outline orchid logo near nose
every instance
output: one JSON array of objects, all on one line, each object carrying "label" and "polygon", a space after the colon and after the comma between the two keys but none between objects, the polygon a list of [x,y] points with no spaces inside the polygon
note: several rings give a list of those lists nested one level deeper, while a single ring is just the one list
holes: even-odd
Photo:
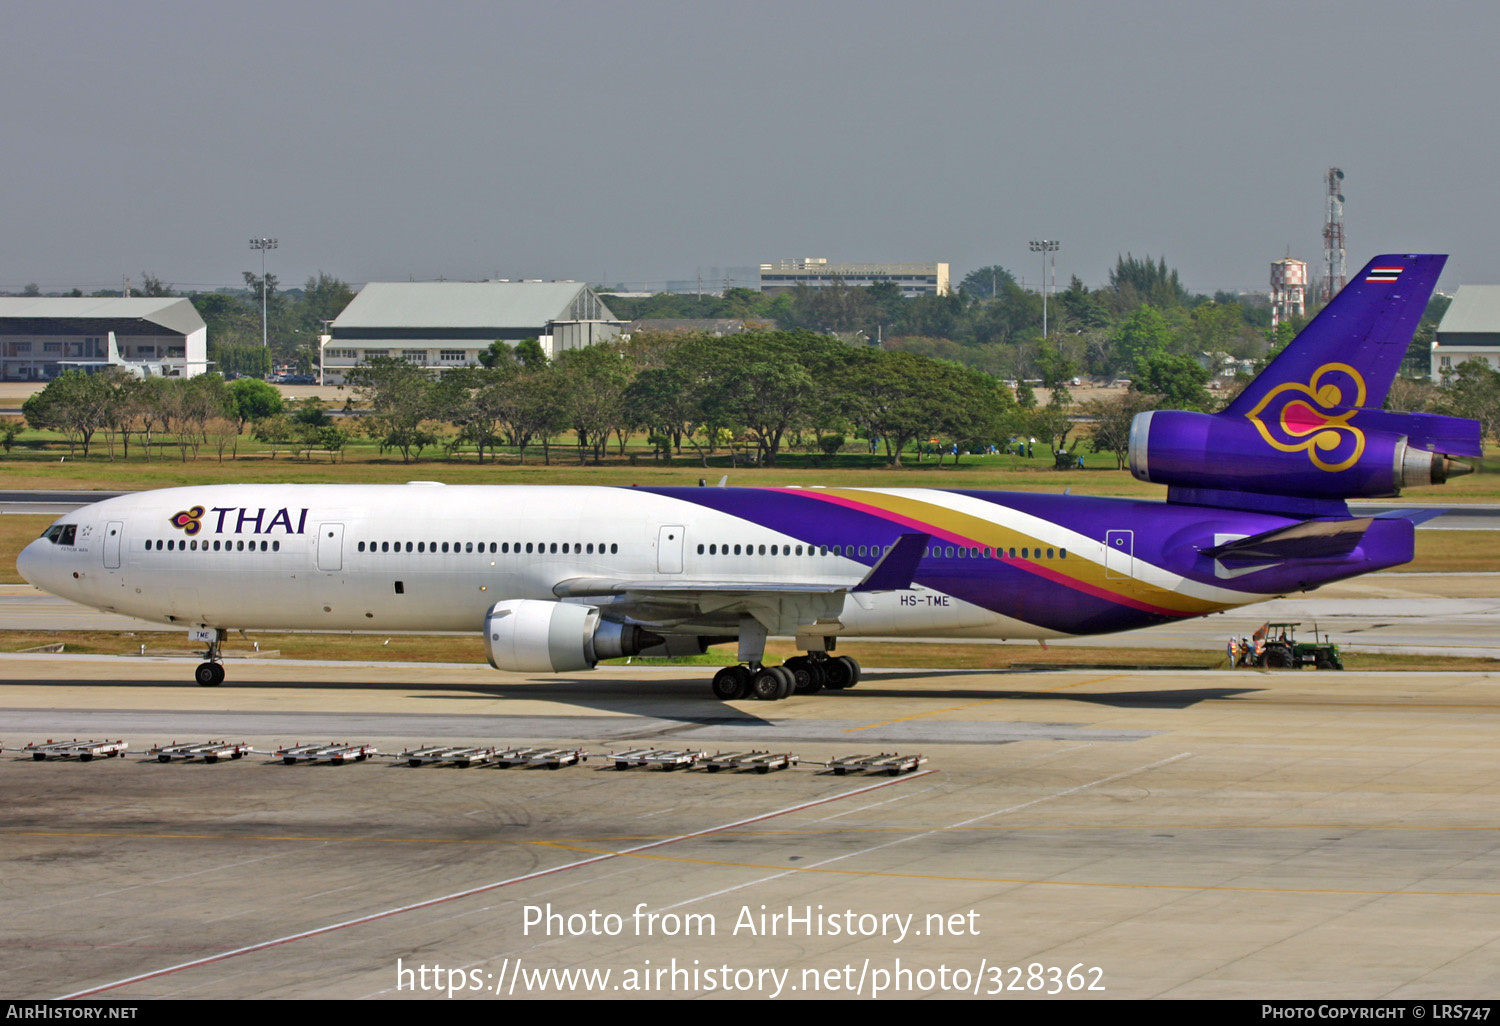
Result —
[{"label": "orchid logo near nose", "polygon": [[1349,423],[1366,399],[1366,385],[1358,371],[1345,363],[1327,363],[1318,368],[1308,383],[1290,382],[1276,386],[1246,415],[1267,443],[1284,452],[1305,451],[1315,467],[1327,472],[1339,472],[1354,466],[1364,452],[1366,439],[1363,431]]},{"label": "orchid logo near nose", "polygon": [[197,535],[202,527],[202,518],[206,512],[203,506],[195,506],[187,510],[175,513],[170,519],[172,525],[182,530],[189,536]]}]

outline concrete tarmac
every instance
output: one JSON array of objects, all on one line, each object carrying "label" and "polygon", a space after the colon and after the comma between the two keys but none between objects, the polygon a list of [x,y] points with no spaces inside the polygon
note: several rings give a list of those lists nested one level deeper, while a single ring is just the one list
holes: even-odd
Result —
[{"label": "concrete tarmac", "polygon": [[[700,671],[613,669],[547,679],[497,673],[485,667],[235,661],[227,685],[211,690],[187,684],[192,660],[0,655],[0,968],[10,996],[400,998],[491,997],[813,997],[888,996],[1300,998],[1483,998],[1500,991],[1500,674],[1249,672],[951,672],[871,670],[856,689],[768,703],[713,700]],[[287,765],[259,756],[211,765],[143,759],[149,744],[211,737],[275,743],[332,739],[374,742],[384,753],[426,741],[565,742],[600,752],[635,746],[792,750],[808,761],[857,752],[922,752],[930,762],[906,776],[838,776],[808,765],[767,775],[613,768],[597,760],[561,771],[426,767],[379,759],[351,766]],[[39,763],[14,750],[29,740],[123,736],[133,747],[124,759]]]}]

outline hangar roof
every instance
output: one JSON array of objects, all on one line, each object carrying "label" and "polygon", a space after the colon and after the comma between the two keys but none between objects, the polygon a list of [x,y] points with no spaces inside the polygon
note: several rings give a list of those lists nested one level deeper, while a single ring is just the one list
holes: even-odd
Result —
[{"label": "hangar roof", "polygon": [[429,328],[470,329],[509,328],[539,328],[555,321],[616,319],[586,284],[575,282],[373,282],[366,285],[332,324],[335,333],[343,329]]},{"label": "hangar roof", "polygon": [[1437,328],[1438,335],[1463,334],[1492,334],[1500,332],[1500,285],[1464,285],[1459,287],[1450,306],[1443,316]]},{"label": "hangar roof", "polygon": [[[205,324],[190,300],[182,297],[142,297],[138,298],[86,297],[0,297],[0,320],[25,320],[49,322],[90,320],[145,321],[161,326],[170,332],[186,335],[205,328]],[[109,326],[100,326],[99,331],[111,330]]]}]

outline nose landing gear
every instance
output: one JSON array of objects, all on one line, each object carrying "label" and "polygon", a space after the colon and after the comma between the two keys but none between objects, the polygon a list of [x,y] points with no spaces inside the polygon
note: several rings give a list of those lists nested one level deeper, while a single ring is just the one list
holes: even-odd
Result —
[{"label": "nose landing gear", "polygon": [[196,682],[201,686],[219,686],[225,679],[225,672],[222,663],[222,653],[221,648],[223,631],[215,630],[212,639],[208,641],[208,648],[205,654],[206,661],[196,667],[194,675]]}]

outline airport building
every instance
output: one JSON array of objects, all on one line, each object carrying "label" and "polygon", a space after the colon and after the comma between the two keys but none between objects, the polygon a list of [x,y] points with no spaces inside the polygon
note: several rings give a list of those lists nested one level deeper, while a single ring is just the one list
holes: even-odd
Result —
[{"label": "airport building", "polygon": [[1433,381],[1439,383],[1465,361],[1476,359],[1486,363],[1493,369],[1500,370],[1500,285],[1465,285],[1459,287],[1449,307],[1438,324],[1432,349],[1431,374]]},{"label": "airport building", "polygon": [[575,282],[479,282],[367,283],[333,323],[322,347],[324,383],[342,384],[348,369],[376,357],[402,358],[421,367],[438,370],[477,364],[479,354],[497,339],[512,344],[528,338],[537,338],[550,359],[569,349],[581,348],[618,337],[622,325],[589,286]]},{"label": "airport building", "polygon": [[70,368],[91,372],[114,368],[139,376],[190,377],[207,371],[206,325],[188,299],[175,297],[150,298],[0,297],[0,381],[49,381]]},{"label": "airport building", "polygon": [[881,283],[891,283],[898,287],[905,298],[933,295],[946,295],[950,290],[949,264],[945,262],[919,263],[833,263],[823,257],[760,264],[760,288],[762,292],[774,293],[804,286],[811,288],[827,287],[836,284],[857,287],[866,287]]}]

